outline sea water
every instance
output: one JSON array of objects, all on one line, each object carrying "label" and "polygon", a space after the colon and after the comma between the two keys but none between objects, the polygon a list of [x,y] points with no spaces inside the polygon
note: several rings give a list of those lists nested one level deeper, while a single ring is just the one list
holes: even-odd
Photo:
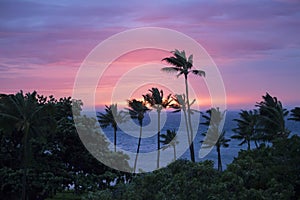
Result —
[{"label": "sea water", "polygon": [[[247,145],[245,144],[240,146],[241,141],[235,139],[231,139],[231,136],[235,134],[231,129],[236,128],[237,124],[234,120],[239,118],[239,111],[227,111],[223,130],[226,132],[225,137],[232,140],[228,141],[229,147],[225,148],[221,147],[222,168],[225,169],[227,164],[230,164],[237,155],[239,151],[247,149]],[[138,145],[139,131],[139,125],[137,120],[132,121],[120,125],[117,132],[117,144],[118,150],[135,153]],[[157,113],[152,111],[152,113],[146,115],[143,121],[143,128],[140,149],[140,153],[154,152],[157,148]],[[201,147],[200,141],[204,140],[202,133],[206,132],[207,128],[206,126],[199,124],[198,129],[194,132],[195,136],[194,140],[195,157],[196,161],[213,160],[216,168],[217,166],[217,152],[215,147],[203,158],[199,158],[199,151]],[[165,134],[167,129],[178,131],[179,128],[185,127],[185,121],[180,113],[165,112],[165,114],[161,121],[161,134]],[[177,142],[187,144],[185,145],[178,145],[178,147],[185,146],[181,149],[177,149],[178,153],[178,158],[185,159],[190,159],[190,150],[189,152],[187,137],[182,137],[182,141]],[[300,122],[298,122],[287,120],[286,123],[287,128],[291,131],[291,135],[300,133]],[[108,127],[102,130],[110,144],[111,142],[110,149],[113,150],[113,131],[112,127]],[[156,166],[156,155],[149,162]],[[171,147],[165,151],[169,151],[168,157],[173,153],[173,149]],[[163,164],[164,157],[163,149],[161,152],[161,161]],[[251,143],[251,148],[255,148],[254,143]],[[182,131],[186,133],[185,129]],[[201,121],[204,120],[200,118]]]}]

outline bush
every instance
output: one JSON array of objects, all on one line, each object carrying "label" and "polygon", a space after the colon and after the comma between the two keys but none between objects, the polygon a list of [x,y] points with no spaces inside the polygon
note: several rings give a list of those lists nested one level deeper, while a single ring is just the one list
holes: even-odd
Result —
[{"label": "bush", "polygon": [[262,199],[268,200],[275,199],[299,199],[300,183],[300,137],[294,136],[289,139],[280,139],[274,142],[272,147],[267,147],[263,146],[257,149],[246,151],[240,151],[238,157],[234,159],[233,163],[229,165],[225,171],[221,173],[214,169],[212,160],[199,163],[195,163],[185,160],[178,160],[171,164],[165,168],[149,173],[136,175],[130,184],[118,184],[114,188],[105,190],[90,194],[88,200],[99,199],[112,199],[123,200],[127,199],[144,200],[161,200],[166,199],[170,200],[193,199],[204,199],[214,200],[239,199],[243,200]]}]

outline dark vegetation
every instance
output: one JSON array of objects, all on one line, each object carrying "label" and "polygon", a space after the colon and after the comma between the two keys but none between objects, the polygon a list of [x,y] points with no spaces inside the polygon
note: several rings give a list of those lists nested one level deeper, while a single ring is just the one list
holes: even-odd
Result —
[{"label": "dark vegetation", "polygon": [[[290,136],[290,131],[286,129],[285,124],[288,115],[288,111],[282,107],[281,102],[267,93],[261,102],[257,104],[258,109],[249,111],[241,110],[239,119],[235,119],[237,122],[237,127],[232,130],[236,133],[231,139],[236,139],[241,141],[240,145],[247,144],[247,150],[240,150],[239,154],[232,163],[228,165],[226,170],[222,172],[221,155],[221,147],[228,147],[228,142],[230,140],[225,138],[225,131],[219,130],[219,124],[223,117],[223,113],[218,109],[213,108],[209,110],[203,115],[204,121],[202,124],[207,125],[208,129],[204,135],[209,137],[206,141],[200,141],[204,144],[203,148],[215,145],[218,153],[218,170],[214,169],[212,161],[206,161],[198,163],[186,160],[178,160],[172,163],[165,168],[149,173],[140,174],[133,177],[132,181],[128,184],[121,183],[112,188],[95,192],[89,192],[85,199],[118,199],[122,200],[129,199],[145,200],[150,199],[236,199],[300,199],[300,137],[297,135]],[[291,110],[291,120],[299,121],[298,107]],[[169,146],[176,146],[176,133],[169,138],[175,138],[175,140],[170,139]],[[171,131],[169,129],[163,138],[167,138]],[[250,143],[254,141],[255,147],[251,148]],[[214,112],[214,120],[211,119]]]},{"label": "dark vegetation", "polygon": [[[76,131],[71,110],[72,104],[76,104],[80,107],[81,101],[71,101],[71,98],[62,98],[57,100],[52,97],[48,98],[37,95],[36,92],[25,94],[21,91],[15,95],[1,95],[0,100],[0,140],[1,144],[0,163],[0,199],[42,199],[53,196],[58,192],[66,191],[72,186],[74,194],[80,194],[89,191],[95,191],[110,187],[109,183],[113,180],[123,181],[125,174],[129,178],[131,175],[111,169],[98,161],[88,152],[82,143]],[[108,143],[102,135],[98,133],[98,137],[94,140],[100,140],[99,152],[104,154],[112,159],[116,163],[121,162],[125,165],[128,159],[126,155],[120,153],[110,152],[108,148]],[[85,116],[79,116],[79,112],[77,117],[81,118],[85,129],[94,129],[96,121]]]},{"label": "dark vegetation", "polygon": [[299,154],[300,140],[299,136],[292,136],[291,138],[283,140],[278,140],[274,141],[273,146],[269,147],[263,145],[256,149],[240,151],[238,157],[229,165],[225,171],[221,172],[214,169],[212,161],[208,161],[196,163],[185,160],[177,160],[165,168],[146,174],[141,174],[135,177],[130,184],[118,184],[115,188],[99,191],[94,193],[90,193],[86,199],[95,199],[124,200],[128,199],[143,200],[153,200],[170,199],[174,200],[205,199],[250,199],[265,199],[269,200],[278,199],[299,199],[300,195],[300,177],[299,173],[300,167],[300,158]]}]

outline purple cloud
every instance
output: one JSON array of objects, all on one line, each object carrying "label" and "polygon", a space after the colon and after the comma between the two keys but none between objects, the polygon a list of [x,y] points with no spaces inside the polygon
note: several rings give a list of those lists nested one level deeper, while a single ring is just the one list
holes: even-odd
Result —
[{"label": "purple cloud", "polygon": [[[66,1],[62,0],[44,1],[25,0],[21,1],[9,0],[1,0],[0,5],[0,63],[1,91],[11,88],[10,92],[19,87],[37,85],[40,80],[37,76],[44,77],[49,74],[48,81],[57,80],[56,75],[62,68],[67,75],[70,70],[74,74],[82,61],[97,44],[113,34],[132,28],[147,26],[156,26],[174,29],[190,36],[203,45],[216,61],[222,72],[230,93],[236,95],[245,90],[235,82],[242,82],[249,78],[248,73],[259,78],[252,86],[249,81],[247,87],[254,89],[253,96],[265,90],[272,90],[287,95],[286,91],[296,92],[294,88],[288,87],[289,83],[294,84],[298,79],[295,74],[299,71],[300,57],[300,39],[299,35],[300,29],[300,3],[296,1],[273,1],[269,0],[241,1],[230,0],[226,1],[170,1],[110,1]],[[62,87],[67,91],[63,78],[60,78],[61,84],[48,84],[43,86],[47,90],[55,89]],[[73,79],[68,74],[65,78],[69,81]],[[263,80],[264,76],[269,76],[269,81]],[[20,85],[15,81],[19,76]],[[300,94],[291,98],[300,98]],[[279,87],[278,79],[283,84]],[[30,72],[34,78],[30,79]]]}]

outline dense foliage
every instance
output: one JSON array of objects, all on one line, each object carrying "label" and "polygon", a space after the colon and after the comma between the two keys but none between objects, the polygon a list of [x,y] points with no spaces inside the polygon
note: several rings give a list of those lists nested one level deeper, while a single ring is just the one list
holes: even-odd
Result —
[{"label": "dense foliage", "polygon": [[195,163],[185,160],[178,160],[167,167],[153,172],[136,176],[130,184],[119,184],[112,189],[103,190],[95,193],[91,193],[84,199],[93,200],[99,199],[124,200],[128,199],[143,200],[155,200],[168,199],[175,200],[208,199],[212,200],[217,199],[264,199],[268,200],[279,199],[300,199],[300,153],[300,136],[294,136],[289,139],[279,139],[275,141],[272,147],[267,147],[263,145],[257,149],[252,150],[242,151],[239,154],[223,173],[220,172],[213,168],[213,163],[209,161],[199,163]]},{"label": "dense foliage", "polygon": [[[57,100],[51,96],[48,98],[42,96],[38,96],[36,92],[24,94],[20,92],[15,95],[2,95],[0,99],[0,141],[1,145],[0,160],[0,195],[1,199],[20,199],[25,190],[25,197],[21,198],[32,199],[43,199],[49,196],[53,196],[59,191],[64,191],[67,189],[74,188],[74,192],[78,194],[89,191],[93,191],[105,188],[110,187],[110,182],[116,180],[121,181],[125,174],[111,169],[98,161],[88,152],[82,143],[75,129],[71,107],[75,104],[80,107],[81,101],[72,101],[71,98],[62,98]],[[85,116],[80,116],[80,113],[73,113],[82,123],[83,132],[97,134],[91,142],[98,142],[99,153],[111,158],[112,162],[121,163],[129,167],[127,163],[128,158],[126,155],[109,151],[108,144],[103,135],[97,133],[95,126],[96,119],[92,119]]]},{"label": "dense foliage", "polygon": [[[132,171],[127,161],[129,157],[119,152],[109,150],[108,143],[103,135],[99,133],[96,127],[97,122],[103,127],[112,126],[114,130],[114,141],[117,140],[118,123],[125,122],[130,117],[137,120],[139,124],[140,133],[134,169],[135,172],[141,141],[144,114],[150,110],[148,103],[153,109],[157,103],[150,103],[155,96],[147,96],[148,101],[128,100],[129,107],[126,112],[117,110],[117,105],[106,106],[106,113],[97,115],[99,120],[79,115],[82,102],[66,98],[56,99],[52,96],[48,97],[40,96],[35,92],[24,94],[22,91],[14,95],[0,95],[0,199],[45,199],[51,197],[71,198],[91,200],[102,199],[132,199],[136,200],[157,199],[291,199],[300,199],[300,137],[296,135],[290,137],[290,132],[285,125],[285,119],[299,121],[299,106],[291,111],[291,118],[288,118],[288,111],[282,107],[281,102],[267,93],[261,102],[257,104],[258,110],[240,112],[240,119],[235,119],[237,127],[233,129],[236,134],[231,138],[241,140],[241,145],[248,144],[247,151],[241,150],[237,158],[222,172],[221,153],[220,148],[228,146],[228,140],[224,136],[224,132],[220,127],[220,123],[224,115],[218,108],[212,108],[203,116],[205,120],[202,124],[207,126],[206,145],[210,144],[216,146],[218,153],[218,170],[214,169],[212,161],[194,163],[191,155],[191,161],[183,160],[177,160],[165,168],[153,172],[134,175],[114,170],[106,166],[93,157],[85,147],[79,137],[77,131],[89,135],[88,145],[95,147],[92,152],[111,162],[116,166],[126,166],[128,171]],[[189,102],[184,95],[169,95],[166,102],[175,112],[182,111],[185,117],[187,133],[189,133],[188,114],[195,111],[187,109]],[[173,147],[175,160],[177,139],[175,130],[168,130],[166,134],[161,134],[158,143],[162,143],[164,148]],[[252,140],[257,148],[249,148]],[[159,100],[164,100],[161,91]],[[190,145],[191,135],[187,134]],[[77,108],[72,112],[72,106]],[[218,114],[213,117],[213,113]],[[74,119],[77,124],[76,129]]]}]

